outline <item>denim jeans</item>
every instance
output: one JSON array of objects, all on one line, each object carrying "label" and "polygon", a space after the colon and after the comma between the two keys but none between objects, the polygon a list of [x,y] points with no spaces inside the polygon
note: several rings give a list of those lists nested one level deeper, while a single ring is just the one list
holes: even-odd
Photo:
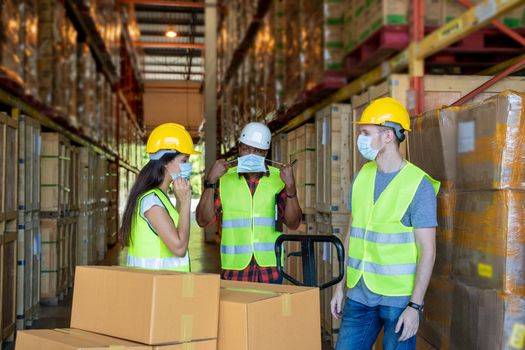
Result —
[{"label": "denim jeans", "polygon": [[343,311],[342,320],[337,343],[336,350],[360,350],[371,349],[375,342],[380,332],[382,327],[384,327],[383,350],[416,350],[416,336],[400,343],[398,340],[402,333],[402,328],[399,333],[395,333],[395,328],[399,317],[405,309],[396,307],[378,305],[374,307],[370,307],[347,298]]}]

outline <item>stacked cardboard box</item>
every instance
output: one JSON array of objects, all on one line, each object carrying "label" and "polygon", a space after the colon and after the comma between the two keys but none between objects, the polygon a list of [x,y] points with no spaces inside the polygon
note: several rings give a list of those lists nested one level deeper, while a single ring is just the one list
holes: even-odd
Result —
[{"label": "stacked cardboard box", "polygon": [[24,0],[21,4],[22,25],[21,29],[22,59],[22,77],[24,84],[25,92],[32,96],[38,96],[37,63],[38,26],[38,17],[36,0]]},{"label": "stacked cardboard box", "polygon": [[454,348],[504,349],[515,347],[523,338],[523,324],[525,320],[523,309],[525,294],[525,230],[525,161],[525,117],[523,113],[524,95],[507,91],[479,103],[465,107],[458,115],[457,176],[457,186],[458,192],[454,226],[455,230],[454,240],[453,271],[456,281],[454,289],[454,310],[452,318],[452,339]]},{"label": "stacked cardboard box", "polygon": [[288,151],[290,162],[297,160],[297,164],[294,167],[294,171],[297,188],[297,195],[299,203],[304,214],[315,214],[316,198],[316,148],[316,139],[315,124],[306,124],[288,134]]}]

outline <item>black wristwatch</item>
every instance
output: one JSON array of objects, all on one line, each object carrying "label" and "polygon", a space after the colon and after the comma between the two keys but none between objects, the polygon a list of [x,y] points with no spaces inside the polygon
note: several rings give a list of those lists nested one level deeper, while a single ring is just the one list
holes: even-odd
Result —
[{"label": "black wristwatch", "polygon": [[211,183],[206,179],[204,182],[204,186],[206,189],[211,188],[215,189],[218,188],[218,182],[216,183]]},{"label": "black wristwatch", "polygon": [[424,308],[424,304],[422,305],[420,305],[410,301],[407,306],[410,307],[411,307],[415,309],[421,314],[423,312]]}]

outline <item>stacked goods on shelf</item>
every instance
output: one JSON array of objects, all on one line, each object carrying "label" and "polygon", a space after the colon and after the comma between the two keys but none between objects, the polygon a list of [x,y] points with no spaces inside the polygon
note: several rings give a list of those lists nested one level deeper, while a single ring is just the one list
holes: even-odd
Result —
[{"label": "stacked goods on shelf", "polygon": [[410,160],[434,178],[441,182],[441,188],[437,200],[437,212],[438,226],[436,230],[436,249],[437,253],[432,276],[425,299],[426,308],[420,328],[420,335],[435,346],[443,349],[450,346],[450,339],[452,312],[452,294],[454,287],[452,276],[452,261],[456,196],[457,196],[455,187],[456,175],[457,116],[463,107],[449,107],[424,113],[422,117],[412,119],[411,124],[412,132],[408,134],[409,142]]},{"label": "stacked goods on shelf", "polygon": [[19,120],[19,147],[18,176],[18,243],[17,286],[17,328],[22,329],[31,325],[33,320],[38,317],[40,298],[40,220],[39,216],[40,200],[40,124],[29,117],[22,115]]},{"label": "stacked goods on shelf", "polygon": [[77,107],[77,113],[81,131],[85,135],[89,135],[93,131],[92,122],[95,118],[96,100],[96,64],[94,59],[87,44],[83,43],[78,46],[78,55],[77,59],[78,65],[77,69],[78,73],[77,96],[78,100]]},{"label": "stacked goods on shelf", "polygon": [[[424,77],[425,94],[424,101],[424,111],[431,111],[439,108],[445,105],[451,104],[491,78],[488,76],[446,76],[428,75]],[[413,103],[408,99],[407,94],[410,84],[408,75],[400,74],[392,74],[382,83],[369,87],[363,94],[352,96],[352,105],[354,110],[353,121],[359,120],[364,110],[370,102],[378,98],[385,97],[391,97],[396,99],[405,105],[409,111],[413,108]],[[472,102],[481,101],[501,91],[512,88],[519,90],[525,88],[525,80],[521,77],[508,77],[498,82],[473,98]],[[365,162],[364,158],[360,155],[356,147],[354,147],[353,155],[354,161],[354,174],[360,169]],[[407,142],[402,142],[400,148],[401,154],[406,157],[408,154],[408,149]],[[354,124],[353,139],[353,144],[356,144],[356,140],[359,133],[359,126]]]},{"label": "stacked goods on shelf", "polygon": [[456,280],[454,292],[454,305],[452,319],[452,339],[454,347],[488,349],[514,347],[523,340],[525,289],[524,269],[525,263],[525,216],[525,193],[524,189],[525,169],[525,117],[523,110],[525,95],[507,90],[480,103],[467,106],[458,113],[457,178],[456,184],[458,191],[454,225],[455,231],[454,239],[453,272]]},{"label": "stacked goods on shelf", "polygon": [[283,29],[284,66],[284,104],[286,108],[295,104],[297,98],[299,98],[304,86],[304,71],[301,69],[303,56],[301,54],[301,37],[300,18],[301,14],[299,1],[285,0],[283,3],[284,22]]},{"label": "stacked goods on shelf", "polygon": [[21,4],[22,8],[20,12],[22,15],[21,39],[22,47],[22,77],[24,84],[25,92],[32,96],[38,96],[37,63],[38,26],[38,16],[36,0],[24,0]]},{"label": "stacked goods on shelf", "polygon": [[107,223],[107,241],[109,245],[113,245],[117,242],[118,224],[118,190],[119,186],[118,181],[118,167],[116,163],[110,162],[108,165],[107,188],[108,200]]},{"label": "stacked goods on shelf", "polygon": [[17,283],[16,279],[17,261],[17,236],[18,182],[17,178],[18,174],[18,149],[19,117],[17,109],[13,109],[7,112],[0,112],[0,223],[0,233],[2,237],[0,245],[0,268],[2,271],[0,281],[2,292],[0,295],[1,300],[0,327],[0,339],[6,339],[12,335],[16,324],[16,287]]},{"label": "stacked goods on shelf", "polygon": [[95,202],[94,195],[94,188],[95,176],[94,163],[95,155],[93,151],[85,146],[79,149],[79,169],[77,173],[79,178],[79,225],[77,233],[76,254],[76,265],[85,265],[92,264],[96,262],[92,257],[94,255],[91,249],[91,243],[95,231],[94,226],[94,206]]},{"label": "stacked goods on shelf", "polygon": [[[320,284],[325,283],[337,277],[339,272],[338,269],[338,261],[336,249],[332,244],[326,243],[317,245],[317,252],[316,254],[318,279]],[[344,238],[348,231],[349,214],[345,213],[319,213],[316,215],[317,233],[320,235],[335,235],[344,243]],[[335,319],[331,314],[330,303],[336,287],[333,286],[321,291],[321,309],[322,331],[327,336],[334,349],[336,344],[340,326],[340,320]]]},{"label": "stacked goods on shelf", "polygon": [[287,145],[290,162],[297,160],[297,164],[294,167],[297,191],[297,197],[303,214],[315,214],[316,198],[316,182],[316,139],[315,124],[305,124],[288,134],[288,140]]},{"label": "stacked goods on shelf", "polygon": [[62,115],[68,118],[68,122],[77,127],[76,114],[76,88],[77,74],[76,59],[77,53],[76,42],[77,34],[72,24],[66,16],[64,7],[48,0],[38,1],[38,76],[40,100],[52,107]]},{"label": "stacked goods on shelf", "polygon": [[95,208],[94,206],[95,214],[95,237],[93,250],[96,251],[96,257],[97,261],[103,260],[107,249],[107,223],[108,201],[107,185],[108,183],[107,175],[108,171],[108,162],[105,157],[97,155],[96,158],[95,181]]},{"label": "stacked goods on shelf", "polygon": [[0,77],[6,77],[22,85],[22,73],[21,71],[23,59],[23,55],[20,34],[20,30],[23,25],[20,10],[20,1],[10,0],[3,0],[0,4],[1,11],[0,14]]},{"label": "stacked goods on shelf", "polygon": [[344,213],[348,211],[347,206],[349,198],[349,188],[352,180],[352,176],[350,149],[354,147],[348,143],[352,141],[351,133],[352,109],[350,104],[333,104],[321,110],[316,113],[317,153],[317,203],[316,205],[317,211],[329,213],[334,212]]},{"label": "stacked goods on shelf", "polygon": [[49,303],[57,303],[67,291],[69,284],[69,263],[69,244],[71,237],[71,180],[73,168],[72,159],[72,148],[69,140],[57,132],[42,132],[41,171],[41,201],[40,205],[42,238],[41,275],[41,301]]},{"label": "stacked goods on shelf", "polygon": [[341,73],[343,66],[343,16],[344,0],[326,0],[324,1],[312,0],[301,1],[301,47],[304,57],[304,64],[301,66],[304,71],[304,89],[308,92],[317,92],[316,90],[321,88],[328,87],[335,82],[335,88],[339,88],[346,82],[344,77]]}]

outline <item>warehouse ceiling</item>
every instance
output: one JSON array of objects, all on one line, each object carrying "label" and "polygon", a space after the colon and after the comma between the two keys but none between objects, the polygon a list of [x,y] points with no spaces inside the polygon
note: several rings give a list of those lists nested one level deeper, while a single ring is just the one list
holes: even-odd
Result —
[{"label": "warehouse ceiling", "polygon": [[[140,29],[140,39],[136,45],[141,47],[144,53],[144,68],[143,75],[146,80],[169,80],[202,82],[204,73],[204,62],[203,58],[204,44],[204,1],[133,0],[136,18]],[[165,34],[169,31],[174,32],[176,36],[170,38]]]}]

